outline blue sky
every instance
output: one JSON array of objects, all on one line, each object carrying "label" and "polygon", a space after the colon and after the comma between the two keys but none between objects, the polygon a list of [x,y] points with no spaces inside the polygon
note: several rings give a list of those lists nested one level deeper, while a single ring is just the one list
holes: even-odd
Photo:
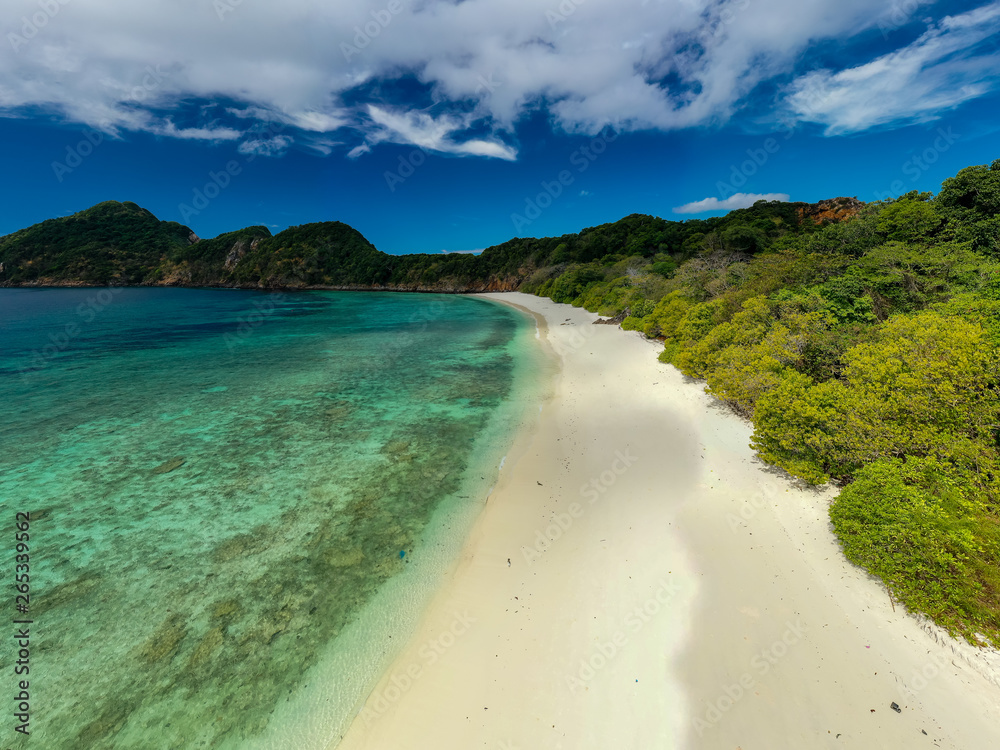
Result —
[{"label": "blue sky", "polygon": [[518,236],[560,235],[639,212],[675,219],[700,218],[752,203],[758,198],[812,201],[844,195],[871,201],[915,189],[934,191],[961,167],[1000,159],[996,130],[1000,129],[1000,2],[753,0],[386,0],[351,2],[234,0],[8,0],[0,27],[0,157],[6,180],[0,234],[111,199],[135,201],[161,218],[185,223],[203,238],[257,223],[276,231],[311,221],[340,220],[357,228],[380,249],[390,253],[476,250]]}]

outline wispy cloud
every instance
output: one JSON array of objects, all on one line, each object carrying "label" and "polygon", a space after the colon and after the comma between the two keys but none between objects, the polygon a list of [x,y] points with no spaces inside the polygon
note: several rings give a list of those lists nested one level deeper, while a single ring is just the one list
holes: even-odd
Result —
[{"label": "wispy cloud", "polygon": [[157,135],[187,140],[226,141],[238,139],[241,135],[240,131],[226,127],[196,127],[178,128],[171,120],[160,123],[153,123],[147,127],[149,131]]},{"label": "wispy cloud", "polygon": [[268,138],[255,138],[246,140],[239,144],[237,149],[239,153],[247,155],[253,154],[258,156],[275,157],[283,155],[293,142],[292,137],[281,135]]},{"label": "wispy cloud", "polygon": [[375,127],[368,135],[369,144],[384,141],[416,146],[424,150],[442,153],[488,157],[510,160],[516,159],[517,151],[501,142],[481,139],[455,140],[456,135],[469,130],[471,118],[443,115],[436,118],[424,112],[403,111],[399,112],[371,105],[368,108],[368,114]]},{"label": "wispy cloud", "polygon": [[1000,2],[994,2],[963,14],[945,17],[909,45],[864,64],[836,72],[828,70],[813,71],[797,79],[790,88],[787,105],[795,119],[824,124],[828,135],[857,132],[890,124],[929,121],[965,102],[995,90],[1000,79],[1000,54],[996,53],[996,36],[1000,31]]},{"label": "wispy cloud", "polygon": [[674,213],[683,214],[694,214],[712,211],[748,208],[758,201],[780,201],[785,202],[789,200],[789,194],[777,193],[758,194],[754,193],[737,193],[722,201],[714,197],[711,197],[679,206],[672,209]]}]

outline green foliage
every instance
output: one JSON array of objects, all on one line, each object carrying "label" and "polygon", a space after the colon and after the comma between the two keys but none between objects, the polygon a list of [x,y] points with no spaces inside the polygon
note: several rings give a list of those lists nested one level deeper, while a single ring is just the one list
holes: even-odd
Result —
[{"label": "green foliage", "polygon": [[860,345],[848,352],[845,379],[852,391],[844,428],[844,442],[854,464],[859,465],[887,456],[932,455],[974,466],[987,455],[1000,414],[1000,402],[996,388],[998,369],[996,354],[980,325],[930,310],[915,315],[893,318],[880,331],[877,341]]},{"label": "green foliage", "polygon": [[949,225],[957,239],[970,242],[974,250],[995,255],[1000,254],[1000,168],[1000,160],[996,160],[989,167],[982,165],[965,168],[954,177],[945,180],[935,202],[943,217],[949,220]]},{"label": "green foliage", "polygon": [[876,219],[876,229],[889,240],[908,243],[926,242],[933,237],[943,220],[935,205],[924,201],[909,199],[899,199],[883,208]]},{"label": "green foliage", "polygon": [[663,297],[643,320],[642,330],[649,337],[672,337],[679,324],[693,303],[679,291],[673,291]]},{"label": "green foliage", "polygon": [[555,279],[547,295],[556,302],[569,303],[581,296],[590,285],[604,280],[604,274],[599,267],[587,266],[575,267]]},{"label": "green foliage", "polygon": [[1000,646],[1000,615],[995,604],[1000,598],[1000,521],[996,516],[996,488],[991,481],[984,485],[982,475],[932,458],[895,458],[878,460],[859,470],[854,482],[843,489],[830,511],[833,524],[848,559],[882,578],[898,600],[912,610],[925,613],[950,630],[978,643],[980,633],[995,646]]},{"label": "green foliage", "polygon": [[158,275],[165,256],[191,245],[191,230],[175,222],[164,222],[134,203],[108,201],[71,216],[48,220],[0,239],[0,283],[7,285],[57,283],[67,280],[94,285],[113,285],[136,284]]},{"label": "green foliage", "polygon": [[653,263],[650,268],[651,272],[661,275],[665,278],[671,278],[676,271],[678,263],[670,260]]},{"label": "green foliage", "polygon": [[836,430],[841,421],[846,401],[845,386],[839,380],[815,384],[810,377],[791,369],[785,369],[776,384],[758,400],[754,414],[755,429],[751,445],[764,460],[814,484],[822,484],[828,481],[832,473],[842,474],[842,467],[837,463],[841,458],[837,443],[838,436]]},{"label": "green foliage", "polygon": [[1000,415],[1000,401],[996,388],[998,369],[995,351],[981,326],[930,310],[919,314],[894,318],[880,329],[877,340],[857,345],[846,353],[843,379],[814,384],[810,377],[796,373],[759,400],[755,416],[754,446],[763,458],[810,482],[822,482],[831,476],[846,481],[862,467],[880,459],[911,456],[934,457],[972,468],[990,460],[995,450],[995,433]]},{"label": "green foliage", "polygon": [[935,202],[951,215],[966,216],[971,213],[977,218],[994,216],[1000,212],[1000,158],[988,167],[984,165],[972,166],[962,169],[956,176],[945,180]]},{"label": "green foliage", "polygon": [[390,281],[393,268],[392,257],[379,252],[356,230],[341,222],[325,222],[292,227],[272,237],[260,241],[234,268],[231,278],[240,283],[283,287],[316,286],[349,287],[363,285],[382,286]]}]

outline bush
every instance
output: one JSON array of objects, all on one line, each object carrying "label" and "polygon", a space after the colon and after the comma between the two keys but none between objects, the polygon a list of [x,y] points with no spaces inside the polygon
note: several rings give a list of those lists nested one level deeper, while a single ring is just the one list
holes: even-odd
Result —
[{"label": "bush", "polygon": [[860,469],[853,483],[843,489],[830,511],[833,524],[847,558],[883,579],[896,598],[912,610],[924,612],[949,629],[975,641],[977,632],[984,634],[995,645],[1000,646],[1000,616],[996,611],[1000,596],[1000,553],[1000,527],[983,498],[993,489],[982,487],[976,474],[930,458],[882,459]]}]

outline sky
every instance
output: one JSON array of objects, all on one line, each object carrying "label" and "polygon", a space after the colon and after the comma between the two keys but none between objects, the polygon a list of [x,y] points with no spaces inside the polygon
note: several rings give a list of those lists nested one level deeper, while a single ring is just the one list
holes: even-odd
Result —
[{"label": "sky", "polygon": [[916,190],[934,192],[961,168],[1000,159],[1000,2],[844,0],[281,0],[4,0],[0,24],[0,160],[4,174],[0,235],[107,200],[134,201],[162,219],[181,222],[205,238],[255,224],[274,231],[314,221],[344,221],[386,253],[475,251],[520,236],[556,236],[642,212],[674,220],[705,218],[764,199],[814,202],[843,195],[874,201]]}]

